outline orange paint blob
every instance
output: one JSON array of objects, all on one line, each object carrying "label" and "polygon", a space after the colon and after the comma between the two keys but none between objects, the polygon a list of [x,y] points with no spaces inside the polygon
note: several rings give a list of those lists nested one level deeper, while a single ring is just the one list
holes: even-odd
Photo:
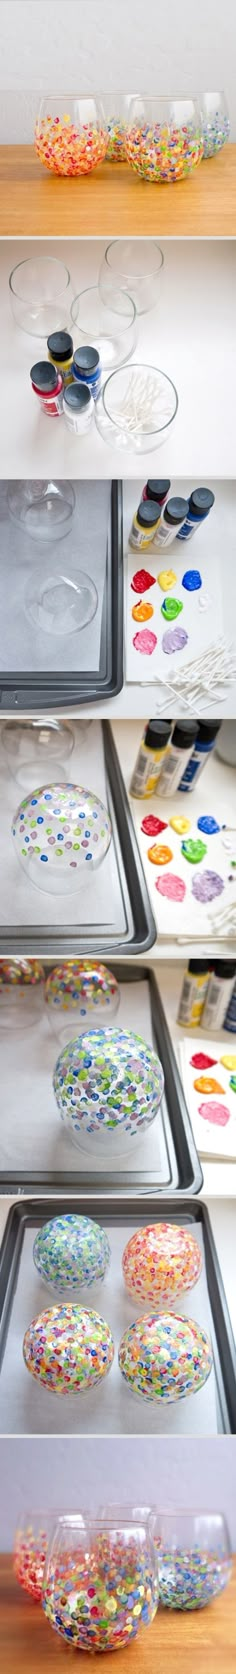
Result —
[{"label": "orange paint blob", "polygon": [[154,610],[151,604],[142,600],[138,604],[133,606],[132,611],[132,616],[136,621],[140,622],[144,622],[150,619],[154,614]]},{"label": "orange paint blob", "polygon": [[212,1077],[201,1076],[194,1081],[194,1086],[197,1091],[201,1093],[211,1094],[224,1094],[224,1088],[219,1084],[217,1080]]},{"label": "orange paint blob", "polygon": [[154,864],[159,865],[164,865],[171,861],[173,857],[173,853],[169,847],[163,845],[153,844],[147,852],[149,860]]}]

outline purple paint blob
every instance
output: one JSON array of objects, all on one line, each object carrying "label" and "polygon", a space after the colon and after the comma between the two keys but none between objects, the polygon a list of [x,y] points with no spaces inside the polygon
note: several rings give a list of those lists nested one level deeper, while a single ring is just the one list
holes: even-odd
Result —
[{"label": "purple paint blob", "polygon": [[188,635],[184,629],[180,627],[176,627],[175,629],[166,631],[163,636],[162,641],[162,650],[168,655],[175,651],[182,650],[188,641]]},{"label": "purple paint blob", "polygon": [[209,1121],[212,1125],[216,1125],[220,1127],[225,1127],[230,1119],[230,1112],[227,1106],[216,1101],[204,1101],[198,1108],[198,1112],[205,1120]]},{"label": "purple paint blob", "polygon": [[198,828],[205,833],[211,835],[219,832],[220,826],[213,816],[209,816],[205,815],[200,817],[197,822]]},{"label": "purple paint blob", "polygon": [[197,873],[192,882],[192,892],[197,900],[200,902],[205,903],[214,899],[213,898],[222,894],[224,887],[224,881],[222,877],[214,871],[206,870],[205,872]]},{"label": "purple paint blob", "polygon": [[133,639],[133,644],[137,651],[150,656],[153,652],[157,644],[157,636],[150,630],[144,629],[137,632]]},{"label": "purple paint blob", "polygon": [[178,902],[182,902],[186,892],[186,887],[182,879],[178,876],[172,873],[169,873],[159,877],[154,884],[161,896],[165,897],[170,900]]},{"label": "purple paint blob", "polygon": [[202,587],[202,579],[199,570],[188,570],[184,575],[182,579],[182,586],[190,592],[197,590]]}]

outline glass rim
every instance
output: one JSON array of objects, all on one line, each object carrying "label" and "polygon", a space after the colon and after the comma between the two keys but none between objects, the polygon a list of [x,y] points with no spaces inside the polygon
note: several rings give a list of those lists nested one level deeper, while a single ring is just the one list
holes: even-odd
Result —
[{"label": "glass rim", "polygon": [[[164,256],[163,252],[158,244],[156,239],[148,239],[143,241],[137,241],[139,242],[152,243],[152,244],[158,252],[158,254],[161,259],[158,265],[158,268],[154,270],[150,269],[146,270],[144,275],[133,274],[134,281],[143,278],[144,280],[153,277],[153,272],[160,272],[164,264]],[[103,259],[109,268],[109,252],[113,249],[116,244],[119,244],[124,241],[116,238],[108,242]],[[137,242],[136,240],[132,239],[131,242]],[[120,289],[118,285],[116,289]],[[124,266],[124,273],[126,270]]]},{"label": "glass rim", "polygon": [[[58,257],[50,256],[42,256],[37,254],[26,258],[15,265],[11,271],[9,277],[9,287],[12,293],[20,301],[27,302],[30,309],[30,299],[25,298],[15,287],[13,283],[14,276],[22,269],[26,269],[30,264],[36,261],[40,264],[46,261],[54,264],[57,268],[62,267],[63,271],[66,276],[66,283],[62,286],[62,290],[67,289],[70,283],[70,274],[68,269],[64,263],[62,263]],[[44,307],[52,299],[49,297],[42,298],[35,296],[34,302],[39,301]]]},{"label": "glass rim", "polygon": [[202,1507],[193,1506],[184,1508],[175,1507],[173,1511],[163,1507],[158,1511],[150,1514],[157,1520],[162,1517],[169,1518],[174,1520],[179,1518],[198,1517],[214,1519],[220,1519],[224,1524],[227,1529],[227,1520],[223,1511],[219,1510],[204,1510]]},{"label": "glass rim", "polygon": [[196,91],[189,92],[181,90],[180,92],[162,93],[160,94],[155,91],[151,92],[141,92],[131,95],[131,98],[140,100],[150,104],[154,102],[162,104],[171,104],[173,101],[182,103],[184,101],[194,103],[198,103],[199,93]]},{"label": "glass rim", "polygon": [[[99,284],[91,286],[87,286],[83,291],[79,292],[72,302],[70,313],[73,324],[78,325],[79,330],[79,318],[75,319],[73,311],[78,300],[82,297],[88,296],[93,292],[97,292],[100,304],[106,311],[106,304],[104,303],[100,293]],[[133,325],[134,325],[137,314],[136,306],[132,297],[117,284],[116,290],[121,296],[126,296],[127,297],[133,311],[132,318],[123,326],[122,324],[122,332],[130,330]],[[109,304],[110,312],[116,313]],[[81,332],[84,333],[84,329],[81,324]],[[117,311],[117,319],[121,318]],[[109,333],[107,330],[107,337],[109,337]]]},{"label": "glass rim", "polygon": [[72,1527],[81,1527],[86,1531],[93,1529],[101,1531],[107,1528],[115,1529],[114,1527],[130,1528],[135,1529],[135,1527],[144,1529],[144,1522],[138,1516],[133,1524],[130,1518],[122,1515],[117,1516],[114,1523],[114,1518],[94,1516],[89,1510],[84,1513],[61,1513],[57,1520],[57,1525]]},{"label": "glass rim", "polygon": [[[145,437],[149,436],[157,435],[168,428],[175,417],[178,409],[179,401],[177,390],[171,378],[159,368],[154,368],[146,363],[140,363],[131,361],[130,371],[139,371],[144,370],[149,372],[154,370],[155,372],[163,377],[173,390],[175,397],[175,408],[169,419],[163,424],[155,430],[154,428],[145,431]],[[120,367],[110,373],[104,384],[99,399],[103,404],[105,413],[115,430],[119,429],[119,424],[117,420],[111,417],[110,413],[106,405],[105,398],[106,391],[112,379],[116,377],[126,369]],[[140,428],[138,434],[143,434]]]}]

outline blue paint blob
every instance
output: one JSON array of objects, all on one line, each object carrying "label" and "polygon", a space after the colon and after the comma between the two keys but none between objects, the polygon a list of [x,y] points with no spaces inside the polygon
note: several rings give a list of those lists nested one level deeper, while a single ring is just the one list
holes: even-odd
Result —
[{"label": "blue paint blob", "polygon": [[187,590],[191,592],[200,589],[202,585],[202,579],[199,570],[189,570],[184,573],[182,580],[182,586]]},{"label": "blue paint blob", "polygon": [[221,828],[219,824],[213,816],[209,816],[205,815],[200,817],[197,822],[198,828],[202,831],[209,835],[214,834],[219,832]]}]

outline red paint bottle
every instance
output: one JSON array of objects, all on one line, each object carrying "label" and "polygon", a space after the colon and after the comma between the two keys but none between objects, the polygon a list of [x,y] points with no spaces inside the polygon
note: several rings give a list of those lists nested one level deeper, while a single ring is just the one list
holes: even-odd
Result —
[{"label": "red paint bottle", "polygon": [[37,396],[44,411],[50,416],[58,416],[62,413],[63,387],[63,378],[57,369],[48,361],[42,361],[37,363],[31,368],[30,375],[32,387]]}]

